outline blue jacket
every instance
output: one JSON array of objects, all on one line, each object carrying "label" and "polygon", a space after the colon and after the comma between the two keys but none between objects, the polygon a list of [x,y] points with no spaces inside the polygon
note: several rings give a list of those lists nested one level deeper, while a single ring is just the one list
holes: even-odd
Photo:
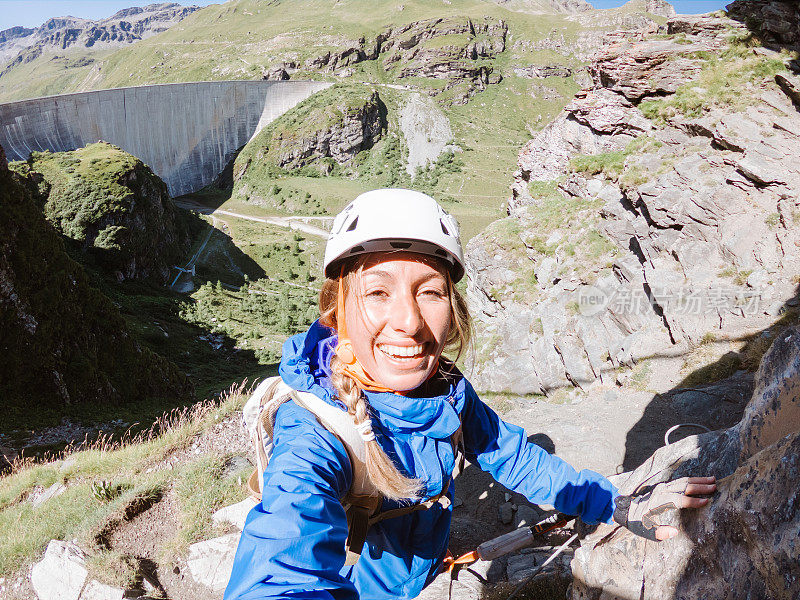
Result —
[{"label": "blue jacket", "polygon": [[[311,413],[290,402],[281,406],[276,417],[273,454],[264,475],[263,501],[248,514],[224,600],[250,600],[268,598],[319,599],[363,599],[414,598],[435,575],[447,550],[452,509],[439,506],[377,523],[370,528],[361,558],[355,566],[344,567],[347,524],[341,500],[351,486],[352,468],[342,443],[318,422]],[[526,496],[532,503],[551,504],[564,513],[581,515],[585,522],[610,522],[617,491],[605,477],[588,470],[577,472],[565,462],[527,441],[524,429],[504,422],[478,398],[468,380],[459,376],[447,395],[430,398],[407,398],[396,394],[366,392],[373,412],[373,429],[382,448],[408,474],[424,481],[426,498],[437,494],[447,482],[455,461],[449,437],[458,427],[462,415],[466,459],[492,475],[499,483]],[[315,322],[306,333],[292,337],[284,343],[280,375],[294,389],[311,392],[334,404],[338,404],[328,381],[328,364],[335,342],[330,330]],[[384,499],[384,510],[397,506]],[[451,482],[447,494],[452,499],[454,488]]]}]

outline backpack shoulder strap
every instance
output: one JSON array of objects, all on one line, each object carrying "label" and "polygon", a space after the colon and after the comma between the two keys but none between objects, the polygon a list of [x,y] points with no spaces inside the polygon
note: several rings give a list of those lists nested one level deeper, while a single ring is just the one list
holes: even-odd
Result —
[{"label": "backpack shoulder strap", "polygon": [[[346,566],[354,565],[359,559],[373,515],[379,511],[382,501],[382,496],[369,479],[366,466],[366,448],[364,440],[356,429],[352,416],[345,411],[326,402],[312,393],[295,391],[283,384],[296,404],[310,411],[324,427],[339,438],[348,454],[352,466],[353,483],[343,499],[348,525],[348,537],[346,541]],[[279,386],[276,393],[283,394],[283,389]]]},{"label": "backpack shoulder strap", "polygon": [[[353,482],[348,495],[363,496],[380,496],[379,492],[370,482],[367,474],[366,463],[366,448],[364,440],[356,429],[352,416],[344,410],[332,405],[311,393],[292,390],[284,383],[286,390],[291,396],[295,403],[313,413],[323,426],[339,438],[348,454],[353,468]],[[278,393],[283,391],[279,386]]]}]

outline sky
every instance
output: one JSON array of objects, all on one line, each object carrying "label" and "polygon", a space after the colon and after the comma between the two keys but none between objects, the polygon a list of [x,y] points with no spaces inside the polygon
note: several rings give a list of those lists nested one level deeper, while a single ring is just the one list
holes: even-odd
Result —
[{"label": "sky", "polygon": [[[158,1],[174,1],[184,5],[195,5],[204,6],[214,3],[220,3],[224,0],[147,0],[143,1],[131,0],[0,0],[0,31],[18,25],[29,27],[37,27],[51,17],[70,16],[96,20],[111,16],[120,9],[135,6],[143,6]],[[678,13],[704,13],[722,8],[732,0],[673,0],[672,3]],[[611,8],[624,4],[626,0],[587,0],[597,8]]]},{"label": "sky", "polygon": [[221,3],[225,0],[147,0],[143,1],[131,0],[0,0],[0,31],[17,25],[31,28],[36,27],[53,17],[71,16],[96,20],[108,17],[122,9],[134,6],[143,6],[159,2],[176,2],[183,5],[191,5],[204,6],[214,3]]}]

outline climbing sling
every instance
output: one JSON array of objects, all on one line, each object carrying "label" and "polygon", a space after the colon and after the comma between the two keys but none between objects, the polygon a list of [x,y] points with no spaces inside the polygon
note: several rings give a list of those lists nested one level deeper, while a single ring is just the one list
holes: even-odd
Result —
[{"label": "climbing sling", "polygon": [[[347,516],[348,536],[346,543],[346,565],[353,565],[358,561],[364,545],[369,527],[380,521],[402,516],[420,510],[426,510],[437,504],[447,509],[450,501],[446,495],[453,477],[452,473],[439,494],[421,502],[381,512],[383,497],[369,480],[366,464],[366,451],[365,442],[356,428],[353,418],[348,412],[330,404],[313,394],[294,390],[276,376],[262,381],[256,388],[243,409],[243,420],[255,450],[257,464],[247,483],[251,495],[260,501],[263,488],[263,474],[272,454],[275,419],[279,407],[290,400],[313,414],[321,424],[341,441],[349,457],[353,470],[352,484],[342,501]],[[460,451],[460,468],[463,468],[464,457],[462,427],[449,436],[455,458]]]}]

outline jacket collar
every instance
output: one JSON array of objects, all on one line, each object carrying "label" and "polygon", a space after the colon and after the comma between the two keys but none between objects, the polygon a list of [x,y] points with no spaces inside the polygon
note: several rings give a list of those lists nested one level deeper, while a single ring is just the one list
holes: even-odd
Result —
[{"label": "jacket collar", "polygon": [[[456,369],[456,375],[451,383],[447,394],[426,398],[409,397],[387,392],[365,392],[374,416],[390,431],[401,433],[417,432],[432,438],[443,438],[451,436],[460,425],[459,414],[464,406],[466,383],[465,379]],[[283,344],[283,354],[279,369],[280,376],[292,388],[313,393],[331,404],[344,409],[344,405],[339,402],[331,385],[329,365],[337,340],[335,332],[315,321],[306,332],[292,336]]]}]

